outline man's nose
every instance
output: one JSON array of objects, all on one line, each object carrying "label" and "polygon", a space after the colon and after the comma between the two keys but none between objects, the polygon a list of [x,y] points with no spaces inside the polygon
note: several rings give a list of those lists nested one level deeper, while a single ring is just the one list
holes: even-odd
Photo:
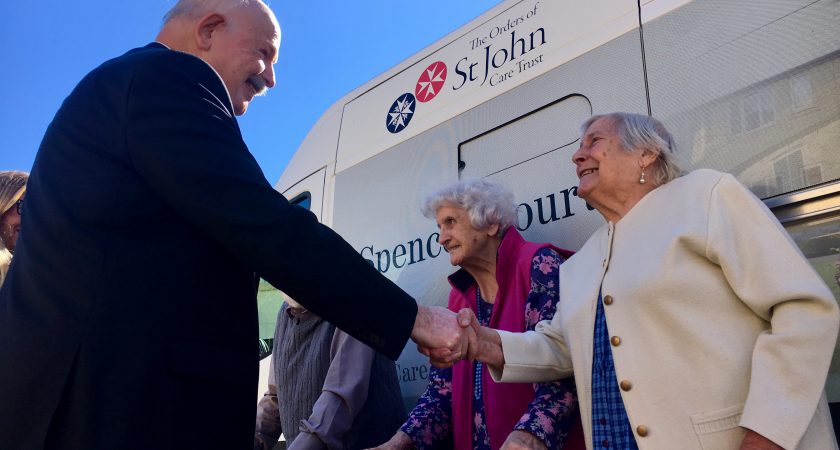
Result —
[{"label": "man's nose", "polygon": [[266,68],[261,75],[266,83],[267,88],[274,88],[276,80],[275,79],[275,74],[273,64],[268,64]]}]

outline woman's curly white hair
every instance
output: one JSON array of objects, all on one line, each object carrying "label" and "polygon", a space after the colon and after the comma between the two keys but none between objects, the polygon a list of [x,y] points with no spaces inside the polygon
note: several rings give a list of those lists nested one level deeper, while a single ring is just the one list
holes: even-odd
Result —
[{"label": "woman's curly white hair", "polygon": [[508,189],[497,183],[486,179],[469,179],[454,183],[426,197],[421,210],[425,217],[434,219],[439,208],[443,206],[452,206],[463,209],[467,212],[472,226],[477,229],[483,229],[495,224],[499,224],[499,236],[503,236],[505,231],[517,222],[517,213],[513,195]]}]

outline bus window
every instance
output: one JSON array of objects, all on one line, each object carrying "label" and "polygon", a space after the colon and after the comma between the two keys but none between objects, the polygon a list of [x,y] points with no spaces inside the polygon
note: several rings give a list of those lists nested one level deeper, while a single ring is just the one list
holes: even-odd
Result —
[{"label": "bus window", "polygon": [[311,207],[311,194],[307,191],[296,196],[290,200],[290,203],[304,208],[310,211]]}]

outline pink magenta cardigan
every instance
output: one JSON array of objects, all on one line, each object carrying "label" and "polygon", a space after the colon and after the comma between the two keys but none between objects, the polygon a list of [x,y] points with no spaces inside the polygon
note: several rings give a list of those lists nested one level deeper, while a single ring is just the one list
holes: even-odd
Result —
[{"label": "pink magenta cardigan", "polygon": [[[525,332],[525,303],[531,287],[531,262],[537,251],[547,247],[552,248],[566,259],[574,253],[547,243],[536,243],[525,241],[514,227],[509,227],[498,250],[496,272],[498,291],[489,324],[491,328],[515,332]],[[527,409],[535,394],[533,383],[495,383],[484,367],[481,375],[485,415],[491,448],[499,448]],[[456,450],[472,448],[472,430],[473,364],[467,360],[454,364],[452,378],[452,407],[453,437]],[[462,268],[450,276],[449,281],[452,287],[447,308],[456,312],[466,307],[476,311],[476,281]]]}]

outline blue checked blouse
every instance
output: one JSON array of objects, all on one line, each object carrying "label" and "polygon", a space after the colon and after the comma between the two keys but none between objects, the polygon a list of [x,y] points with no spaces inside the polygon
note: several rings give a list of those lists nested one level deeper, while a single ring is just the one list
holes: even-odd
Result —
[{"label": "blue checked blouse", "polygon": [[594,332],[594,353],[592,367],[592,444],[595,449],[609,449],[634,450],[638,449],[623,403],[617,382],[602,299],[599,293]]}]

